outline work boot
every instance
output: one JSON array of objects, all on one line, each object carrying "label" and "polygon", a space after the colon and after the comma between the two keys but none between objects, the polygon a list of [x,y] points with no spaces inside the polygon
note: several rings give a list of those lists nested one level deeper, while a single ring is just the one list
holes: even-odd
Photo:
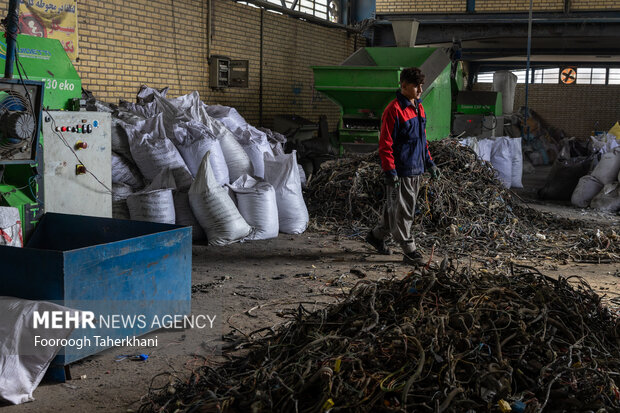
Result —
[{"label": "work boot", "polygon": [[365,241],[373,246],[379,254],[386,255],[391,255],[391,251],[390,250],[387,246],[385,241],[375,237],[372,231],[370,231],[367,236],[366,235]]},{"label": "work boot", "polygon": [[422,266],[425,264],[422,255],[416,250],[413,251],[408,253],[402,253],[404,254],[403,259],[403,263],[406,264],[416,266]]}]

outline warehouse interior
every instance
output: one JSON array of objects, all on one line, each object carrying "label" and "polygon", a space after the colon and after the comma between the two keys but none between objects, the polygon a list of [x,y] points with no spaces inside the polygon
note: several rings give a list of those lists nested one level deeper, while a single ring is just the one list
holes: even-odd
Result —
[{"label": "warehouse interior", "polygon": [[0,45],[0,223],[0,412],[394,412],[620,412],[620,0],[116,0],[0,1],[3,37]]}]

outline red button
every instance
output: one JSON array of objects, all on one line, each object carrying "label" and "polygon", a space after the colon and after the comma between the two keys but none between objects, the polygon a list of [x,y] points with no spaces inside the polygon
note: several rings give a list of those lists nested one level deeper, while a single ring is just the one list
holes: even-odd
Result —
[{"label": "red button", "polygon": [[61,131],[64,132],[68,131],[67,130],[67,127],[63,126],[62,128],[61,126]]}]

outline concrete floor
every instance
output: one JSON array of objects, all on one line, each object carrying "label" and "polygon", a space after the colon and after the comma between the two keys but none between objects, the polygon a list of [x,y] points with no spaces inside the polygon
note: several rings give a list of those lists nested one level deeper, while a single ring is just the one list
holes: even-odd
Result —
[{"label": "concrete floor", "polygon": [[[359,239],[347,239],[324,234],[309,232],[295,236],[281,234],[277,239],[217,247],[193,246],[192,299],[192,311],[194,315],[214,311],[222,322],[220,328],[212,332],[196,329],[179,330],[153,333],[158,336],[158,346],[153,348],[113,348],[71,365],[74,380],[63,384],[44,383],[34,393],[36,401],[22,405],[2,407],[0,413],[35,412],[91,412],[95,411],[116,412],[129,412],[137,410],[151,386],[153,377],[161,373],[171,374],[157,377],[153,382],[154,387],[165,387],[172,377],[184,378],[194,369],[208,361],[221,360],[214,345],[221,344],[220,336],[235,331],[247,334],[260,328],[272,326],[287,320],[283,317],[287,309],[293,309],[302,303],[309,311],[336,302],[339,296],[358,281],[361,273],[366,280],[376,280],[383,277],[404,277],[410,268],[402,264],[400,255],[377,256]],[[579,275],[585,277],[598,292],[611,299],[620,297],[618,282],[620,268],[619,264],[566,264],[550,260],[535,263],[545,273],[551,276]],[[618,216],[598,213],[561,204],[535,202],[531,206],[556,214],[603,226],[620,223]],[[540,167],[533,174],[524,176],[525,189],[514,191],[524,198],[529,198],[546,176],[551,167]],[[117,354],[150,354],[148,361],[114,361]]]}]

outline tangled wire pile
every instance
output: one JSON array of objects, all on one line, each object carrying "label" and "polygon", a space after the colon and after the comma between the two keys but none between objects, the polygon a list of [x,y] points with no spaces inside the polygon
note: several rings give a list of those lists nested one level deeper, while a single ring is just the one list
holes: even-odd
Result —
[{"label": "tangled wire pile", "polygon": [[509,405],[530,412],[549,412],[620,411],[620,325],[584,280],[550,279],[532,267],[512,265],[509,272],[478,270],[468,267],[456,268],[446,259],[440,264],[414,271],[401,280],[358,283],[343,302],[310,314],[301,305],[291,321],[274,334],[248,342],[252,347],[248,355],[216,367],[200,367],[187,380],[175,379],[163,386],[163,391],[152,390],[141,411],[190,412],[429,412],[503,411]]},{"label": "tangled wire pile", "polygon": [[[472,150],[450,138],[430,143],[430,150],[442,171],[442,179],[438,182],[428,179],[423,183],[418,198],[418,209],[414,224],[419,232],[426,234],[418,240],[425,248],[437,244],[444,252],[454,254],[482,251],[487,255],[503,252],[538,257],[553,256],[557,258],[591,262],[620,262],[620,243],[614,228],[609,227],[606,233],[594,229],[576,228],[575,223],[565,219],[558,219],[525,206],[495,178],[495,173],[490,164],[480,160]],[[383,185],[378,154],[359,155],[326,163],[311,180],[306,194],[312,229],[343,234],[362,234],[376,224],[383,204]]]}]

